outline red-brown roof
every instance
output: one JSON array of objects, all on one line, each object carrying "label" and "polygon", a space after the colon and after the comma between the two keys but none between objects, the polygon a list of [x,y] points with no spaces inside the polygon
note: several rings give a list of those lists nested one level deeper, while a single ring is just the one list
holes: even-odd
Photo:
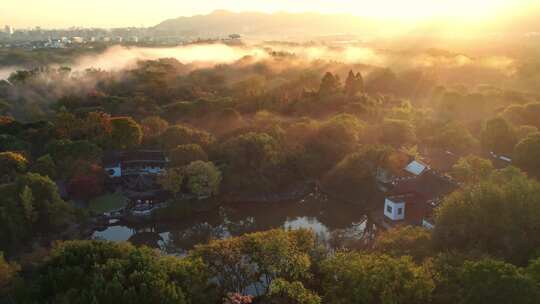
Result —
[{"label": "red-brown roof", "polygon": [[405,217],[404,221],[408,224],[416,225],[420,225],[422,223],[422,219],[426,216],[426,213],[428,209],[428,204],[426,199],[422,196],[416,193],[407,193],[409,194],[396,195],[388,197],[390,199],[394,201],[405,201]]},{"label": "red-brown roof", "polygon": [[430,204],[430,201],[440,198],[452,192],[457,189],[457,184],[446,177],[438,174],[432,170],[428,170],[416,178],[405,179],[398,182],[390,192],[389,199],[400,201],[405,201],[405,216],[404,223],[415,225],[421,225],[423,218],[431,216],[433,208]]},{"label": "red-brown roof", "polygon": [[431,170],[429,170],[417,177],[403,180],[397,183],[391,191],[390,194],[393,196],[402,194],[415,193],[427,200],[431,200],[448,194],[457,189],[457,185],[447,177],[438,174]]}]

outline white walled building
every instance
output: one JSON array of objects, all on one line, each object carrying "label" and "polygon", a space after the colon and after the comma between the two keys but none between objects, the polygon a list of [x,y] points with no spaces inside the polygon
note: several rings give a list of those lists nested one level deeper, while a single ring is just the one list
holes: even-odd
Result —
[{"label": "white walled building", "polygon": [[104,168],[108,175],[113,178],[120,177],[122,176],[121,163],[119,162],[115,164],[107,164]]},{"label": "white walled building", "polygon": [[146,150],[137,150],[139,151],[114,152],[110,153],[104,157],[103,162],[104,168],[110,178],[115,178],[130,175],[142,175],[149,174],[154,175],[163,173],[169,160],[162,151]]},{"label": "white walled building", "polygon": [[[399,181],[393,188],[385,199],[384,208],[384,218],[391,222],[397,222],[404,221],[408,224],[413,225],[424,225],[424,219],[430,218],[440,199],[458,188],[457,184],[446,177],[438,174],[428,168],[423,168],[414,164],[414,169],[420,169],[423,173],[415,177]],[[414,170],[416,173],[420,170]]]},{"label": "white walled building", "polygon": [[394,221],[404,220],[405,218],[405,204],[406,204],[404,200],[397,197],[391,197],[385,199],[384,211],[384,215],[391,220]]}]

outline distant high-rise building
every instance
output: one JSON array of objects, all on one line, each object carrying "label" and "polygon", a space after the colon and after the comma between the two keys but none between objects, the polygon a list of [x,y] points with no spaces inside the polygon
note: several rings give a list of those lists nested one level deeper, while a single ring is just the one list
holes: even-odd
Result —
[{"label": "distant high-rise building", "polygon": [[13,27],[9,25],[5,25],[5,31],[7,34],[12,35],[14,33],[14,29]]},{"label": "distant high-rise building", "polygon": [[71,40],[72,43],[83,43],[84,41],[85,40],[81,37],[72,37]]}]

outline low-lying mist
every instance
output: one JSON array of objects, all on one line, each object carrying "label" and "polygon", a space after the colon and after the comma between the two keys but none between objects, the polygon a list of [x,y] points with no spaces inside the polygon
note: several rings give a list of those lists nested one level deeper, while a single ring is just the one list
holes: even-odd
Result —
[{"label": "low-lying mist", "polygon": [[74,61],[73,70],[83,70],[91,68],[109,71],[118,71],[134,67],[138,61],[150,60],[154,60],[162,58],[173,58],[184,64],[195,64],[199,66],[209,66],[217,64],[231,63],[240,59],[246,56],[250,56],[260,59],[265,58],[268,56],[264,50],[260,48],[244,47],[234,47],[221,44],[197,44],[193,45],[183,46],[168,48],[153,48],[113,46],[101,54],[97,55],[84,56]]},{"label": "low-lying mist", "polygon": [[[503,56],[477,57],[447,51],[435,52],[428,50],[421,50],[409,51],[381,49],[364,46],[314,46],[279,44],[263,44],[243,46],[233,46],[222,44],[195,44],[184,46],[165,48],[133,47],[114,46],[97,55],[85,55],[74,59],[70,66],[73,71],[83,71],[87,69],[96,69],[114,72],[134,68],[139,61],[152,60],[163,58],[174,58],[183,64],[190,65],[194,68],[209,67],[219,64],[231,64],[245,57],[250,56],[250,62],[263,61],[267,62],[272,53],[283,53],[291,55],[288,59],[288,65],[307,65],[314,61],[329,61],[350,64],[360,64],[388,68],[398,72],[402,70],[421,68],[454,69],[453,68],[471,67],[499,71],[510,76],[516,72],[515,59]],[[17,67],[0,67],[0,79],[7,79],[12,72],[17,71]]]},{"label": "low-lying mist", "polygon": [[[512,58],[501,54],[489,55],[459,53],[446,50],[415,47],[398,49],[379,48],[362,44],[336,45],[281,43],[275,42],[246,45],[200,44],[166,48],[133,47],[113,46],[98,54],[81,56],[73,59],[69,66],[71,71],[59,69],[65,65],[53,64],[42,69],[27,81],[16,83],[2,93],[0,87],[0,97],[18,104],[20,116],[25,116],[28,109],[42,109],[66,96],[82,96],[101,91],[100,84],[132,83],[138,72],[151,73],[157,72],[166,74],[158,77],[160,81],[165,81],[166,85],[177,89],[187,82],[194,88],[202,84],[222,89],[264,83],[264,91],[294,86],[298,93],[304,88],[316,90],[324,73],[329,72],[335,73],[344,81],[350,69],[362,73],[368,85],[377,74],[372,73],[386,68],[394,72],[384,76],[398,78],[400,87],[417,87],[419,82],[429,82],[432,86],[441,85],[447,87],[466,87],[472,89],[486,85],[500,89],[525,89],[536,93],[537,88],[526,81],[521,71],[524,65],[521,58]],[[143,67],[145,62],[166,58],[174,61],[164,61],[165,66],[172,63],[171,69],[150,66]],[[7,79],[18,67],[0,67],[0,79]],[[384,93],[396,93],[400,88],[391,88]],[[526,79],[540,78],[540,72]],[[405,95],[404,98],[414,98],[418,95]],[[397,84],[390,79],[391,86]],[[375,86],[376,92],[381,86]]]},{"label": "low-lying mist", "polygon": [[14,72],[18,70],[20,70],[20,68],[12,66],[8,66],[10,67],[0,67],[0,80],[2,80],[6,79]]},{"label": "low-lying mist", "polygon": [[197,44],[170,48],[151,48],[115,46],[98,55],[84,56],[75,60],[72,69],[77,70],[84,70],[90,68],[99,69],[107,71],[118,71],[134,67],[139,60],[155,60],[161,58],[173,58],[184,64],[192,64],[198,67],[207,67],[217,64],[229,64],[247,56],[257,61],[269,59],[269,52],[282,52],[294,55],[295,60],[291,64],[305,64],[317,60],[341,62],[348,64],[361,64],[389,68],[398,71],[403,69],[418,68],[452,68],[470,66],[489,69],[500,70],[509,75],[515,72],[515,59],[503,56],[477,57],[448,52],[438,53],[421,50],[417,52],[389,50],[384,50],[362,46],[341,46],[337,47],[325,46],[280,45],[268,44],[245,46],[233,46],[222,44]]}]

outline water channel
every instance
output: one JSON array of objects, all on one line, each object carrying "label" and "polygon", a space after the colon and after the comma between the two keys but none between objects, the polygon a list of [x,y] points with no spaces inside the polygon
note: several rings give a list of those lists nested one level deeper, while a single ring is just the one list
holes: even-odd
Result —
[{"label": "water channel", "polygon": [[203,244],[213,239],[222,239],[247,233],[278,228],[294,229],[303,228],[312,229],[317,236],[318,240],[333,248],[343,247],[354,248],[361,248],[370,242],[376,234],[378,228],[360,205],[330,200],[320,195],[310,195],[301,200],[276,203],[258,203],[224,204],[216,210],[199,214],[180,221],[161,223],[148,223],[130,226],[110,226],[104,230],[94,232],[91,238],[115,241],[128,241],[136,245],[145,245],[159,249],[166,254],[176,255],[180,256],[184,255],[197,244]]}]

